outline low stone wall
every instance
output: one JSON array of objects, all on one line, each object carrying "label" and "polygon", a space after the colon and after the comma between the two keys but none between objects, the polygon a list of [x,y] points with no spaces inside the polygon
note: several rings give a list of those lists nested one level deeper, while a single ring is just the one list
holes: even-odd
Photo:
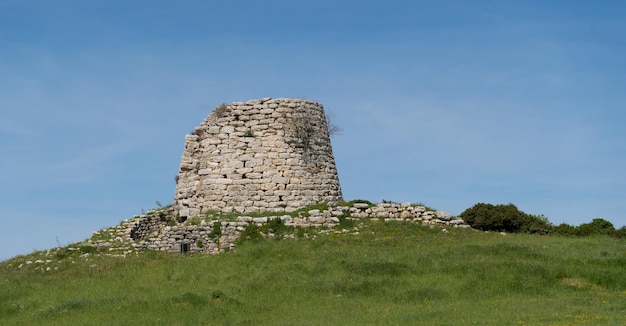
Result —
[{"label": "low stone wall", "polygon": [[[461,219],[442,211],[431,211],[422,206],[417,206],[409,204],[383,203],[373,206],[366,203],[355,203],[349,206],[338,206],[323,210],[312,209],[295,217],[288,215],[280,215],[265,217],[238,216],[235,221],[216,220],[212,221],[200,221],[198,225],[187,225],[174,222],[173,207],[149,212],[148,214],[124,221],[121,225],[111,229],[117,232],[113,237],[139,250],[145,249],[172,252],[185,252],[208,253],[213,254],[233,249],[235,241],[240,237],[242,231],[251,224],[261,227],[272,219],[279,218],[288,226],[303,228],[316,227],[336,227],[342,219],[350,219],[354,220],[371,219],[390,221],[402,221],[430,225],[469,228]],[[103,246],[111,246],[104,241]],[[272,234],[262,234],[267,237]]]}]

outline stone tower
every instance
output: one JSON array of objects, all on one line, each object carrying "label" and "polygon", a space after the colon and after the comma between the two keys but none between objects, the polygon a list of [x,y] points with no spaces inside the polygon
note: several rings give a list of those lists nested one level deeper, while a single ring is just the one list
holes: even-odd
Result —
[{"label": "stone tower", "polygon": [[335,203],[343,199],[331,146],[326,116],[322,105],[313,101],[286,98],[278,99],[264,99],[220,105],[189,135],[185,136],[185,147],[181,160],[174,199],[175,209],[182,218],[194,216],[208,210],[227,212],[292,211],[308,205],[323,202]]}]

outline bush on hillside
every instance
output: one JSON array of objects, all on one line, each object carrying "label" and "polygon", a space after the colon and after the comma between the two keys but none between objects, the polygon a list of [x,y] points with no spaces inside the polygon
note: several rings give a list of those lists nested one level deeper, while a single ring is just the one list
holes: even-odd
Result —
[{"label": "bush on hillside", "polygon": [[622,226],[621,228],[617,229],[609,235],[618,238],[626,238],[626,226]]},{"label": "bush on hillside", "polygon": [[576,228],[576,235],[587,236],[597,234],[608,235],[615,231],[615,229],[612,223],[608,221],[601,218],[594,218],[591,223],[586,223],[582,224]]},{"label": "bush on hillside", "polygon": [[602,235],[606,235],[617,238],[626,238],[626,225],[616,230],[611,222],[608,221],[601,218],[595,218],[589,223],[584,223],[578,226],[574,226],[564,223],[552,228],[551,233],[556,234],[570,236],[583,236]]},{"label": "bush on hillside", "polygon": [[502,231],[512,233],[528,233],[547,234],[551,226],[546,218],[542,215],[538,216],[527,214],[521,211],[514,205],[510,203],[506,205],[495,205],[483,203],[479,203],[460,214],[460,217],[473,228],[485,231]]},{"label": "bush on hillside", "polygon": [[575,235],[576,235],[576,227],[573,226],[566,223],[563,223],[559,225],[552,228],[551,233],[570,236]]}]

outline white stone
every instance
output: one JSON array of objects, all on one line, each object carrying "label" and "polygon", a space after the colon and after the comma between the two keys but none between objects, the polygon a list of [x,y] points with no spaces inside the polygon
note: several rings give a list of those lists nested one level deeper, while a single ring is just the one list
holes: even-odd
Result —
[{"label": "white stone", "polygon": [[308,219],[309,222],[315,224],[320,224],[325,222],[325,218],[320,216],[310,216]]}]

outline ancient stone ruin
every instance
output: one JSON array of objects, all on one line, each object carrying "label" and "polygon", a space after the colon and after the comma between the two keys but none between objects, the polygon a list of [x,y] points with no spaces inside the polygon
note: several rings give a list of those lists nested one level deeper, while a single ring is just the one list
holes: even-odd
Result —
[{"label": "ancient stone ruin", "polygon": [[185,136],[185,146],[180,165],[174,199],[174,209],[181,220],[211,211],[247,213],[265,211],[293,211],[311,204],[324,202],[332,204],[343,199],[331,146],[326,116],[322,105],[309,100],[282,98],[278,99],[264,98],[264,99],[220,105],[189,135]]},{"label": "ancient stone ruin", "polygon": [[[433,211],[423,206],[406,203],[381,203],[376,205],[360,202],[344,202],[340,205],[323,209],[308,209],[289,215],[284,212],[276,212],[274,216],[255,217],[242,215],[230,220],[221,220],[211,216],[197,220],[189,220],[184,223],[173,223],[173,207],[166,207],[151,211],[144,215],[123,221],[119,226],[93,233],[107,240],[89,239],[87,244],[105,248],[113,254],[122,255],[130,254],[135,250],[155,250],[171,252],[184,252],[217,254],[235,248],[235,244],[245,230],[252,226],[261,231],[273,220],[279,219],[284,226],[302,230],[312,228],[316,230],[313,234],[358,234],[361,227],[358,222],[368,220],[389,222],[393,221],[419,224],[431,227],[441,227],[443,233],[447,233],[447,228],[470,228],[462,219],[441,211]],[[351,220],[357,223],[355,227],[347,229],[338,228],[342,220]],[[273,237],[272,230],[268,228],[262,236]],[[284,236],[292,238],[297,237],[292,233]]]},{"label": "ancient stone ruin", "polygon": [[459,218],[418,205],[385,202],[376,205],[362,201],[342,202],[342,195],[330,142],[328,122],[321,104],[308,100],[263,98],[265,99],[219,105],[190,135],[185,136],[185,147],[180,164],[173,204],[124,221],[121,225],[95,233],[89,244],[122,255],[144,249],[177,252],[217,253],[233,249],[237,240],[249,230],[255,230],[265,237],[276,236],[269,225],[282,225],[293,230],[317,229],[320,234],[338,233],[358,233],[360,225],[345,230],[341,224],[366,220],[400,221],[422,225],[461,228],[469,227]]}]

